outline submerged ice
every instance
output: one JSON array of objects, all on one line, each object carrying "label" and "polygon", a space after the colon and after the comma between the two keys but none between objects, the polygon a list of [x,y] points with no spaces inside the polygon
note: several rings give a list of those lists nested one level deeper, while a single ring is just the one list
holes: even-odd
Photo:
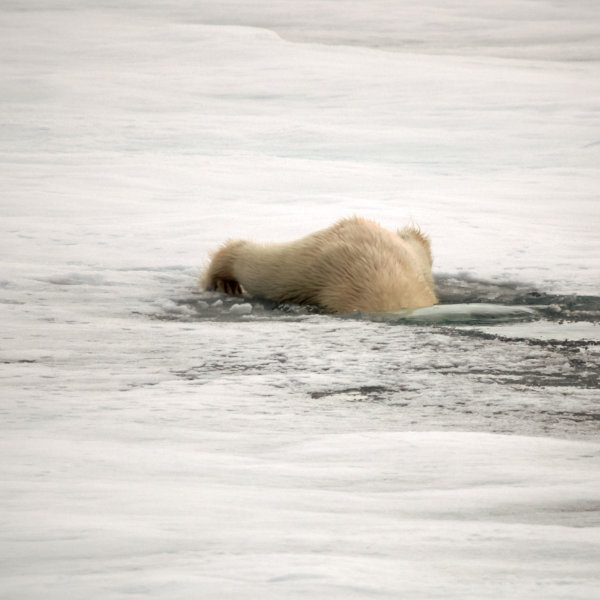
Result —
[{"label": "submerged ice", "polygon": [[[594,2],[503,3],[501,20],[494,2],[460,4],[428,0],[416,7],[378,2],[269,3],[162,1],[148,5],[131,2],[4,3],[0,28],[1,177],[0,264],[1,479],[0,566],[2,598],[297,598],[596,598],[600,527],[598,376],[600,372],[598,160],[598,14]],[[365,215],[392,230],[413,219],[431,234],[439,306],[416,322],[363,315],[337,319],[308,308],[202,293],[195,283],[210,251],[231,236],[286,242],[352,214]]]}]

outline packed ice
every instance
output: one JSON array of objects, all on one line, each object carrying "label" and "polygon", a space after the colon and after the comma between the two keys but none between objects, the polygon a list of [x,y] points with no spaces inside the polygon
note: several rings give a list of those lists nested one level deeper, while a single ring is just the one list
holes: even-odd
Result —
[{"label": "packed ice", "polygon": [[[598,194],[600,154],[600,11],[595,0],[543,2],[474,0],[269,2],[162,0],[158,2],[52,0],[2,3],[0,10],[0,208],[0,431],[0,599],[230,598],[467,598],[596,599],[600,583],[600,454],[598,393],[600,368],[600,215]],[[415,221],[431,237],[440,306],[413,312],[332,316],[310,308],[202,291],[197,282],[212,250],[233,236],[267,242],[292,240],[356,213],[393,230]]]}]

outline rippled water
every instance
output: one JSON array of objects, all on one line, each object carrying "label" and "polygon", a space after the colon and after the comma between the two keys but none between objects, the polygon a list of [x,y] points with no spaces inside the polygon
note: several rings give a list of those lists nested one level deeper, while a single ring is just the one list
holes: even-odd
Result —
[{"label": "rippled water", "polygon": [[196,323],[209,338],[210,357],[179,372],[178,376],[200,385],[227,377],[250,381],[256,377],[281,392],[292,392],[314,399],[342,403],[376,403],[386,407],[386,417],[403,429],[479,430],[493,432],[595,439],[600,432],[600,414],[597,403],[600,369],[600,297],[547,295],[525,285],[491,283],[458,276],[436,278],[442,304],[416,321],[396,315],[355,315],[348,317],[321,315],[316,309],[196,291],[176,298],[171,311],[157,314],[156,318]]}]

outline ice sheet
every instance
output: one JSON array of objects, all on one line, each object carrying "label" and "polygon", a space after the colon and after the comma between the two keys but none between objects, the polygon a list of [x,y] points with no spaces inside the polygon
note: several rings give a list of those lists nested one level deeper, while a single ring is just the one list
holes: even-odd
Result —
[{"label": "ice sheet", "polygon": [[[1,598],[439,598],[597,598],[600,551],[598,462],[599,288],[598,134],[600,18],[596,1],[422,2],[194,2],[188,1],[56,2],[4,2],[0,10],[0,296]],[[309,310],[199,292],[194,284],[210,250],[230,236],[281,242],[313,231],[355,212],[395,229],[413,218],[432,237],[437,287],[445,304],[492,303],[535,311],[534,323],[467,328],[449,323],[407,325],[332,318]]]}]

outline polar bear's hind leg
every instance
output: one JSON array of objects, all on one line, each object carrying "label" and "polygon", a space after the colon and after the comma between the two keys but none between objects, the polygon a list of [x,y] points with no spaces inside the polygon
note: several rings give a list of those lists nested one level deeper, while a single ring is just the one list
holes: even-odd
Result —
[{"label": "polar bear's hind leg", "polygon": [[204,289],[211,291],[216,291],[232,295],[240,295],[244,293],[242,286],[234,275],[234,265],[239,247],[243,244],[243,241],[229,241],[218,250],[213,255],[208,269],[204,277],[203,284]]}]

